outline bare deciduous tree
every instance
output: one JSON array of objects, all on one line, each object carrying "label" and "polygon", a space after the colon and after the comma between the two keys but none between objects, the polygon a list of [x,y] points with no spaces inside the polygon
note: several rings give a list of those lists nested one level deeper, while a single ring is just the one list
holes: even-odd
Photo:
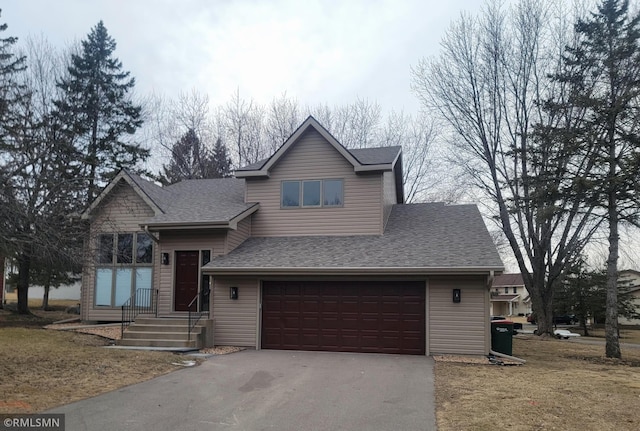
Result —
[{"label": "bare deciduous tree", "polygon": [[426,108],[438,113],[453,132],[452,146],[456,152],[456,156],[475,186],[493,201],[497,221],[507,238],[539,317],[539,333],[552,333],[552,301],[554,287],[562,277],[564,266],[579,254],[595,227],[590,221],[591,208],[582,206],[579,194],[585,191],[578,186],[579,180],[591,168],[576,157],[578,143],[569,139],[559,144],[544,138],[545,127],[572,120],[558,112],[554,116],[545,111],[539,102],[552,94],[561,95],[566,88],[562,83],[550,81],[548,75],[557,71],[560,63],[558,56],[566,44],[572,43],[570,25],[566,20],[567,12],[562,6],[533,0],[522,0],[508,10],[498,1],[489,1],[479,17],[464,15],[450,27],[442,41],[442,51],[436,60],[423,60],[412,70],[414,90]]},{"label": "bare deciduous tree", "polygon": [[292,135],[303,120],[300,112],[300,108],[296,99],[287,98],[286,93],[278,98],[274,98],[267,108],[266,123],[264,129],[267,135],[267,141],[269,144],[268,152],[273,153]]}]

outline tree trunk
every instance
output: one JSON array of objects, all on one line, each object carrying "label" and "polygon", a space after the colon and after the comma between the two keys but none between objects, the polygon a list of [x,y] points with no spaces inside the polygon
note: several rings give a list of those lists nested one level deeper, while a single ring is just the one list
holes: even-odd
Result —
[{"label": "tree trunk", "polygon": [[28,297],[29,277],[31,258],[27,253],[21,253],[17,259],[18,270],[17,293],[18,302],[17,311],[20,314],[31,314],[28,305]]},{"label": "tree trunk", "polygon": [[533,308],[535,315],[536,323],[538,327],[536,333],[538,335],[548,334],[553,335],[553,304],[551,292],[547,289],[545,289],[545,283],[544,276],[539,274],[533,274],[532,280],[534,284],[530,290]]},{"label": "tree trunk", "polygon": [[44,284],[44,291],[42,305],[42,309],[45,311],[50,311],[49,304],[49,295],[51,283],[52,275],[52,270],[48,268],[47,273],[46,281]]},{"label": "tree trunk", "polygon": [[0,310],[4,308],[4,304],[6,300],[4,296],[5,290],[5,281],[4,277],[5,261],[5,257],[0,255],[0,278],[1,276],[0,283]]},{"label": "tree trunk", "polygon": [[582,326],[584,336],[590,336],[589,331],[588,333],[587,321],[586,317],[583,317],[581,320],[581,328]]},{"label": "tree trunk", "polygon": [[619,250],[618,219],[615,190],[609,191],[609,206],[608,210],[609,226],[609,253],[607,263],[606,297],[605,330],[606,341],[605,352],[607,358],[621,358],[621,354],[619,342],[618,319],[618,307],[617,300],[618,288],[617,284],[618,274],[618,270],[617,265]]},{"label": "tree trunk", "polygon": [[49,304],[49,294],[50,286],[51,285],[47,284],[44,287],[44,292],[42,304],[42,310],[46,311],[50,311]]}]

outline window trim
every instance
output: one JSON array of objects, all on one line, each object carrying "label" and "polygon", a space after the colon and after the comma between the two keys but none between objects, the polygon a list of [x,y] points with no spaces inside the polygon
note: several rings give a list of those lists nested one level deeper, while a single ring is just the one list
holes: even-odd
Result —
[{"label": "window trim", "polygon": [[[330,208],[340,208],[344,207],[344,178],[323,178],[319,179],[292,180],[281,180],[280,193],[280,208],[285,210],[292,209],[307,209]],[[325,181],[340,181],[341,185],[341,203],[338,205],[325,205],[324,202]],[[308,182],[308,183],[319,182],[320,186],[319,205],[304,205],[304,184]],[[283,200],[285,183],[298,183],[298,206],[291,206],[285,205]]]},{"label": "window trim", "polygon": [[[118,309],[122,305],[116,305],[117,275],[117,271],[126,269],[130,270],[130,290],[129,298],[136,292],[137,272],[138,269],[151,269],[150,279],[153,289],[154,265],[156,246],[151,242],[151,261],[147,263],[138,262],[137,256],[138,238],[139,235],[149,235],[143,231],[134,231],[124,232],[120,231],[118,232],[101,232],[96,235],[97,247],[97,254],[94,260],[94,266],[95,268],[93,286],[93,307],[96,309]],[[110,305],[102,304],[97,304],[98,270],[110,270],[111,274],[110,301]],[[131,263],[118,263],[118,235],[132,235],[131,248]],[[111,263],[101,262],[99,260],[102,255],[101,244],[101,237],[110,235],[113,239],[112,244]]]}]

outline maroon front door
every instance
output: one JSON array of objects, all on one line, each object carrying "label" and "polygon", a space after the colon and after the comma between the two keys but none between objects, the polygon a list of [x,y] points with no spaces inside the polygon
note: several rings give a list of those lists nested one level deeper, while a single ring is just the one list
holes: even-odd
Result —
[{"label": "maroon front door", "polygon": [[[188,306],[198,292],[199,258],[199,251],[177,251],[176,254],[175,293],[174,291],[174,311],[188,311]],[[194,307],[192,311],[196,311]]]}]

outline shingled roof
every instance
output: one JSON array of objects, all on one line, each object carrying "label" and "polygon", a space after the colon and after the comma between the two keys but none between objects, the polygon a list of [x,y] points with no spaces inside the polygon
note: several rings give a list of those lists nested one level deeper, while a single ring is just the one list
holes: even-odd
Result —
[{"label": "shingled roof", "polygon": [[521,273],[506,273],[495,277],[492,284],[492,287],[501,287],[524,286],[524,282]]},{"label": "shingled roof", "polygon": [[164,192],[162,207],[164,213],[151,218],[147,223],[150,227],[159,227],[163,225],[185,225],[226,223],[258,207],[258,203],[244,203],[244,180],[232,178],[218,179],[185,180],[163,188]]},{"label": "shingled roof", "polygon": [[320,273],[325,272],[356,272],[363,269],[390,273],[463,271],[490,270],[502,271],[503,265],[476,205],[449,206],[439,204],[420,204],[394,205],[385,233],[379,236],[315,236],[293,237],[251,237],[228,255],[217,257],[204,267],[206,273],[243,272],[293,272],[297,270]]},{"label": "shingled roof", "polygon": [[131,185],[140,196],[146,202],[154,209],[155,215],[149,219],[145,220],[144,224],[150,227],[177,227],[227,225],[250,214],[258,209],[259,203],[244,203],[244,180],[232,178],[188,180],[164,187],[158,185],[137,175],[123,170],[112,181],[85,212],[83,216],[87,217],[116,184],[123,181]]},{"label": "shingled roof", "polygon": [[347,149],[361,164],[366,165],[391,164],[394,163],[402,149],[402,146],[392,146],[388,147],[378,147],[355,149]]}]

